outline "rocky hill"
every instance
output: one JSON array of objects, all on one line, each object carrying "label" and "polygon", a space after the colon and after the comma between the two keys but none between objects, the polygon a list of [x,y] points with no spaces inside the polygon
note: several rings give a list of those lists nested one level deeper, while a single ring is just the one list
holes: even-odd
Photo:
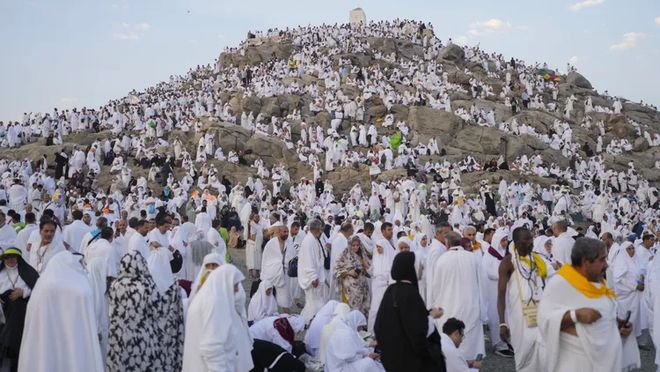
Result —
[{"label": "rocky hill", "polygon": [[[242,166],[220,161],[212,161],[234,182],[243,182],[257,171],[248,165],[259,157],[269,166],[284,162],[294,183],[302,177],[312,178],[312,167],[299,161],[298,154],[276,136],[256,133],[241,126],[241,117],[250,113],[270,123],[272,116],[282,121],[296,111],[301,119],[287,119],[291,129],[291,142],[296,144],[301,135],[301,123],[329,128],[334,115],[326,110],[317,113],[310,111],[310,104],[315,98],[306,88],[316,85],[319,98],[327,93],[326,80],[318,70],[330,68],[336,72],[346,65],[338,90],[350,100],[362,99],[364,111],[363,124],[382,123],[386,115],[393,114],[394,123],[403,122],[409,127],[408,148],[436,138],[445,155],[419,156],[419,162],[447,160],[454,162],[463,161],[468,154],[482,163],[503,155],[513,164],[519,156],[541,154],[545,165],[555,164],[564,169],[570,165],[570,158],[540,139],[543,134],[551,135],[556,121],[569,123],[572,133],[572,141],[578,148],[577,153],[585,159],[584,144],[595,151],[599,132],[596,123],[604,123],[603,149],[614,140],[626,139],[633,148],[615,156],[602,151],[606,167],[619,171],[627,170],[631,161],[642,178],[657,187],[660,183],[660,170],[655,166],[660,157],[660,146],[652,147],[643,134],[647,131],[651,139],[660,132],[660,113],[649,106],[622,99],[622,113],[614,114],[614,98],[600,94],[585,77],[576,72],[564,75],[545,66],[525,66],[518,60],[518,71],[513,70],[508,58],[453,44],[442,44],[429,29],[393,35],[375,36],[379,31],[351,30],[348,25],[327,28],[317,39],[307,40],[308,30],[288,32],[248,39],[240,46],[220,54],[213,72],[200,77],[190,73],[176,89],[194,94],[206,92],[210,82],[215,102],[228,106],[228,115],[199,116],[205,129],[215,134],[216,142],[225,151],[236,150],[243,154]],[[394,95],[417,94],[439,97],[445,92],[451,103],[451,110],[435,109],[427,101],[421,103],[384,102],[384,92],[377,92],[364,99],[365,90],[355,83],[357,69],[361,69]],[[47,154],[49,159],[62,147],[90,144],[113,136],[106,130],[98,133],[81,133],[64,136],[64,145],[43,147],[43,140],[15,149],[4,151],[2,156],[16,159]],[[346,192],[356,181],[369,189],[368,165],[358,164],[352,167],[338,168],[326,175],[336,193]],[[501,175],[508,179],[528,180],[545,185],[556,182],[549,178],[512,171],[491,172],[477,171],[462,176],[465,192],[474,192],[479,179],[495,182]],[[546,108],[524,108],[514,113],[507,101],[516,98],[519,104],[525,87],[520,74],[536,84],[549,75],[558,81],[552,89],[539,89],[535,84],[532,97],[538,96]],[[254,87],[246,88],[235,78],[243,75],[247,66],[255,76],[251,84],[262,84],[264,74],[270,75],[270,83],[278,88],[275,95],[263,95]],[[167,135],[168,142],[179,137],[193,157],[200,134],[184,133],[176,129]],[[496,125],[480,125],[456,113],[462,108],[468,114],[493,112]],[[510,127],[515,122],[533,127],[538,135],[516,134],[500,129],[503,122]],[[379,174],[380,181],[405,176],[405,170],[396,168]],[[423,86],[429,75],[437,75],[443,92]],[[290,61],[303,61],[307,68],[296,67],[299,72],[278,71]],[[339,124],[338,132],[348,137],[352,123],[346,119]],[[105,166],[99,179],[103,185],[110,185],[112,178]],[[567,98],[575,97],[572,111],[567,119],[564,115]],[[472,95],[474,81],[491,93]],[[378,135],[396,133],[395,125],[389,128],[378,127]],[[589,96],[596,110],[585,113],[585,102]],[[127,113],[133,105],[125,98],[119,108]],[[503,95],[507,71],[511,72],[509,90]],[[132,166],[134,175],[144,175],[147,171]],[[296,93],[282,93],[295,84],[298,88]],[[412,82],[393,78],[395,71]],[[426,72],[417,77],[408,75],[414,70]],[[158,150],[170,154],[171,147]],[[553,98],[553,89],[557,89],[557,98]]]}]

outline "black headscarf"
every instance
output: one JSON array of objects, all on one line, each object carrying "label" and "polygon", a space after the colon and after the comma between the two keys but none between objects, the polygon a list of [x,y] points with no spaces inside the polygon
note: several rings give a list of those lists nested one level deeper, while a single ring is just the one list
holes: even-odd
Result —
[{"label": "black headscarf", "polygon": [[378,310],[374,326],[374,331],[381,354],[381,360],[387,372],[407,372],[411,371],[426,372],[444,372],[446,369],[437,331],[427,338],[428,324],[428,311],[419,293],[415,268],[415,254],[411,252],[401,252],[396,255],[392,263],[391,276],[397,282],[390,285],[385,292]]},{"label": "black headscarf", "polygon": [[[33,289],[39,276],[38,272],[30,265],[25,261],[21,255],[17,255],[17,262],[18,272],[21,278],[27,285],[31,289]],[[4,270],[5,266],[4,261],[0,261],[0,271]],[[12,248],[20,251],[20,250],[16,248]]]},{"label": "black headscarf", "polygon": [[[4,302],[2,307],[5,317],[5,325],[0,327],[0,358],[7,358],[12,360],[12,367],[17,361],[21,343],[26,311],[29,298],[19,298],[13,301],[9,301],[10,289],[4,293],[0,294],[0,298]],[[39,277],[39,273],[23,259],[21,255],[16,255],[18,274],[30,289],[33,289]],[[4,261],[0,261],[0,274],[5,275],[4,270],[6,270]],[[12,248],[16,250],[20,253],[20,249]]]},{"label": "black headscarf", "polygon": [[409,251],[407,252],[401,252],[396,255],[393,261],[391,272],[392,279],[398,282],[401,281],[408,281],[415,286],[418,286],[418,281],[417,276],[414,265],[415,261],[415,254]]}]

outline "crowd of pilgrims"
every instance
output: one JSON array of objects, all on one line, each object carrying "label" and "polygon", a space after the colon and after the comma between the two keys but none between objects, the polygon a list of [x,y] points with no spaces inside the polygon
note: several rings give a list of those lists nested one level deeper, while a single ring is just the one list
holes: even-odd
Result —
[{"label": "crowd of pilgrims", "polygon": [[[452,107],[451,93],[493,98],[492,87],[471,75],[470,87],[453,84],[436,59],[444,45],[433,35],[431,24],[397,20],[357,26],[303,27],[252,34],[245,44],[225,52],[244,55],[247,47],[271,39],[290,39],[295,48],[290,60],[273,59],[251,67],[204,66],[99,108],[24,114],[23,120],[0,125],[1,146],[19,147],[46,136],[48,145],[62,145],[64,135],[108,131],[114,136],[85,147],[61,148],[52,159],[0,160],[0,296],[5,321],[0,336],[2,369],[25,371],[294,371],[315,370],[338,371],[458,371],[481,368],[487,339],[494,354],[514,359],[518,371],[605,370],[617,371],[640,367],[637,339],[644,348],[656,337],[653,328],[660,260],[653,260],[659,233],[658,192],[631,163],[625,172],[606,168],[603,153],[618,154],[632,150],[627,140],[613,140],[604,147],[605,125],[586,114],[580,125],[599,136],[596,150],[574,141],[569,121],[575,118],[574,95],[560,103],[556,84],[535,74],[536,67],[464,46],[465,59],[482,64],[489,77],[506,82],[498,98],[515,112],[530,110],[561,111],[565,121],[557,119],[548,133],[539,133],[530,123],[498,122],[494,111],[483,107]],[[508,160],[503,156],[481,164],[473,155],[452,163],[436,137],[412,146],[408,123],[396,120],[392,108],[395,104],[426,105],[457,114],[471,125],[491,126],[512,135],[533,135],[570,159],[568,168],[545,162],[540,154]],[[293,181],[284,162],[269,167],[261,158],[248,165],[240,151],[224,152],[213,129],[205,129],[201,117],[216,118],[280,140],[314,170],[311,177]],[[553,303],[564,297],[543,293],[560,278],[574,278],[583,256],[591,263],[602,247],[607,247],[606,281],[591,298],[607,298],[615,308],[598,321],[591,312],[580,311],[558,326],[545,303],[560,307],[561,315],[577,308]],[[230,91],[247,98],[291,94],[312,97],[308,108],[270,117],[236,109],[218,93]],[[376,52],[374,57],[400,66],[390,69],[354,66],[347,57],[335,63],[331,55],[358,54],[371,50],[366,36],[405,39],[423,49],[423,58]],[[461,178],[467,173],[487,170],[495,173],[509,169],[516,173],[552,178],[552,185],[500,180],[496,186],[482,180],[475,195],[465,194]],[[356,164],[367,164],[372,180],[369,191],[358,184],[339,196],[325,175]],[[210,162],[210,158],[255,167],[256,176],[234,184]],[[600,333],[582,332],[591,322],[608,331],[619,318],[621,335],[591,348],[584,344]],[[365,120],[364,103],[379,96],[389,112],[376,120]],[[595,106],[587,97],[584,112],[622,114],[620,99],[608,98],[613,107]],[[650,146],[660,146],[660,135],[627,119]],[[405,167],[408,175],[392,181],[377,181],[381,171]],[[325,129],[309,120],[321,112],[331,115],[330,127]],[[102,170],[115,175],[111,188],[104,189],[97,183]],[[195,134],[195,148],[190,150],[174,132]],[[324,84],[288,79],[316,75]],[[135,166],[149,170],[146,177],[131,174]],[[300,123],[300,135],[291,135],[293,122]],[[246,273],[231,263],[244,260]],[[342,93],[348,85],[356,96]],[[607,358],[594,354],[607,350]]]}]

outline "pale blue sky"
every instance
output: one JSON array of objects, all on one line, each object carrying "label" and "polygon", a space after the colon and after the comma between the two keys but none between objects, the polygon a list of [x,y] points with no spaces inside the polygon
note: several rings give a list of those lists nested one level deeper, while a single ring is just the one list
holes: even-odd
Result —
[{"label": "pale blue sky", "polygon": [[226,45],[237,45],[249,30],[312,24],[346,22],[350,8],[362,6],[369,20],[407,18],[433,22],[437,36],[444,40],[450,37],[471,45],[479,44],[487,51],[523,59],[527,62],[542,61],[563,69],[571,59],[598,90],[660,105],[660,79],[658,75],[660,56],[660,0],[615,0],[499,1],[488,0],[444,1],[343,1],[298,1],[140,0],[0,0],[0,120],[16,120],[26,111],[51,111],[53,107],[98,106],[133,89],[143,89],[176,74],[184,73],[192,66],[212,62]]}]

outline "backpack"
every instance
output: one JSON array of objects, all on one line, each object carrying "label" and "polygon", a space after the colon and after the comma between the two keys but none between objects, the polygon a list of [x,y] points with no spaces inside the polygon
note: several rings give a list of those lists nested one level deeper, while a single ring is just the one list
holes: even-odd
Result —
[{"label": "backpack", "polygon": [[297,277],[298,275],[298,257],[296,256],[289,261],[287,267],[287,275],[292,278]]}]

